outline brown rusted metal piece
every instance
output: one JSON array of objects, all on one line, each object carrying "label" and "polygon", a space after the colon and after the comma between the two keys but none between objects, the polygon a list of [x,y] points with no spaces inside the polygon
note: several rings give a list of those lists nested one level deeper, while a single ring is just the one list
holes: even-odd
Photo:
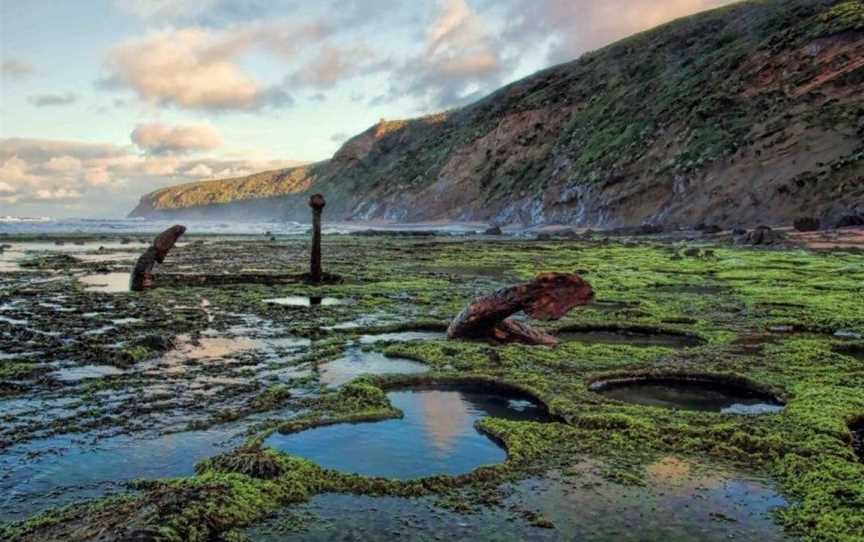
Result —
[{"label": "brown rusted metal piece", "polygon": [[589,283],[576,274],[546,273],[537,276],[532,282],[502,289],[490,295],[477,298],[457,315],[448,328],[448,337],[452,339],[492,339],[502,342],[520,342],[528,344],[553,345],[557,344],[557,339],[549,334],[509,317],[523,310],[531,318],[542,320],[556,320],[561,318],[576,306],[588,304],[593,300],[594,294]]},{"label": "brown rusted metal piece", "polygon": [[309,280],[312,283],[322,283],[321,245],[321,218],[322,212],[326,204],[324,197],[320,194],[315,194],[310,197],[309,204],[313,212],[313,234]]},{"label": "brown rusted metal piece", "polygon": [[162,264],[170,251],[174,246],[179,238],[186,232],[186,227],[181,225],[176,225],[164,231],[156,237],[151,245],[139,258],[134,268],[130,278],[130,289],[133,291],[140,291],[154,287],[154,280],[153,269],[156,263]]}]

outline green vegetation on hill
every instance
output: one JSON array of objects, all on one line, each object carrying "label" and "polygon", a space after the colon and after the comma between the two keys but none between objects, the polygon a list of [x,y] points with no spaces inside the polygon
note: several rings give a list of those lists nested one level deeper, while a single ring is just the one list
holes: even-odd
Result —
[{"label": "green vegetation on hill", "polygon": [[420,119],[382,122],[348,141],[331,160],[309,166],[233,179],[173,187],[145,196],[133,215],[151,216],[171,210],[197,208],[217,214],[234,205],[242,214],[262,214],[252,201],[267,202],[265,214],[287,218],[306,217],[301,197],[313,190],[327,194],[333,218],[385,218],[397,220],[470,219],[528,223],[557,222],[593,225],[618,225],[665,221],[714,221],[746,224],[762,221],[789,221],[801,213],[826,214],[838,203],[864,200],[864,17],[862,0],[751,0],[678,20],[520,80],[467,107]]}]

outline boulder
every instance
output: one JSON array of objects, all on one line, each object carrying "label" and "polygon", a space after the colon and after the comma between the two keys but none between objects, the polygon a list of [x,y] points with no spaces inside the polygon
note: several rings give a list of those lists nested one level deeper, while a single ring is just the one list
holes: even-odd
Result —
[{"label": "boulder", "polygon": [[794,220],[793,225],[795,230],[801,232],[810,232],[819,230],[821,227],[821,220],[817,218],[813,217],[802,217]]},{"label": "boulder", "polygon": [[503,234],[503,233],[502,229],[498,226],[492,226],[490,227],[484,231],[484,235],[495,236],[499,236]]},{"label": "boulder", "polygon": [[864,202],[852,205],[845,204],[836,206],[826,213],[821,222],[823,227],[835,229],[839,228],[864,226]]},{"label": "boulder", "polygon": [[781,244],[788,239],[782,232],[778,232],[767,226],[759,226],[754,230],[736,239],[736,244],[747,246],[772,246]]}]

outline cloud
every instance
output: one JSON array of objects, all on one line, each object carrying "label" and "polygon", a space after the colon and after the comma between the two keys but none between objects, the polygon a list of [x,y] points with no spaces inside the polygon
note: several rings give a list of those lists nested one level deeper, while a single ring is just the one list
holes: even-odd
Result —
[{"label": "cloud", "polygon": [[240,58],[255,50],[264,51],[283,59],[293,59],[304,47],[323,39],[329,31],[322,24],[254,23],[219,31],[195,27],[161,31],[124,42],[110,50],[105,63],[107,75],[100,83],[107,88],[131,89],[141,99],[149,103],[186,109],[215,111],[226,110],[255,111],[266,107],[279,108],[292,105],[295,101],[281,85],[268,86],[256,79],[241,66]]},{"label": "cloud", "polygon": [[355,77],[373,74],[390,68],[390,61],[378,57],[377,53],[365,44],[356,44],[346,47],[337,47],[330,45],[325,45],[320,48],[315,56],[290,78],[291,86],[302,86],[320,89],[329,89],[341,82]]},{"label": "cloud", "polygon": [[203,29],[186,29],[178,31],[166,31],[128,42],[113,49],[108,58],[108,68],[111,74],[106,83],[110,86],[131,88],[145,101],[194,109],[256,109],[262,106],[263,88],[231,61],[232,51],[221,49],[225,46]]},{"label": "cloud", "polygon": [[77,95],[68,91],[67,93],[47,93],[31,95],[28,97],[28,101],[33,105],[37,107],[69,105],[75,103],[78,99]]},{"label": "cloud", "polygon": [[520,48],[546,42],[548,46],[548,61],[554,64],[575,59],[584,53],[601,47],[640,31],[646,30],[677,18],[730,3],[734,0],[649,0],[533,0],[528,6],[520,0],[505,0],[508,9],[506,17],[508,24],[503,35],[505,42]]},{"label": "cloud", "polygon": [[27,62],[15,59],[8,59],[0,63],[0,74],[3,78],[16,79],[24,78],[33,74],[35,70],[31,64]]},{"label": "cloud", "polygon": [[330,141],[336,143],[341,143],[349,139],[350,135],[344,132],[335,133],[329,137]]},{"label": "cloud", "polygon": [[212,150],[222,145],[222,139],[219,133],[213,128],[207,125],[170,126],[158,123],[140,124],[130,134],[132,142],[141,149],[151,154],[180,154],[195,151]]},{"label": "cloud", "polygon": [[213,8],[221,2],[218,0],[115,0],[114,4],[119,9],[130,14],[147,19],[180,19],[197,16]]},{"label": "cloud", "polygon": [[[208,178],[239,177],[262,171],[293,166],[299,162],[284,160],[253,160],[213,158],[193,159],[171,154],[139,154],[133,147],[70,141],[15,138],[0,139],[0,203],[12,204],[75,205],[85,214],[126,214],[142,194],[164,186]],[[179,146],[187,145],[181,136]],[[166,133],[171,134],[173,129],[169,128]]]},{"label": "cloud", "polygon": [[434,107],[449,107],[469,102],[492,90],[500,84],[510,68],[502,55],[502,48],[492,26],[463,0],[439,0],[434,18],[426,29],[423,51],[407,59],[393,76],[394,87],[390,95],[408,95],[427,100]]}]

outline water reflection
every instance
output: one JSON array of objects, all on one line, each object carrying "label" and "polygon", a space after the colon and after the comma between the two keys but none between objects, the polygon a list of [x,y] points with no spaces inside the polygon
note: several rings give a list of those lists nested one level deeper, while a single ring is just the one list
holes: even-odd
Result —
[{"label": "water reflection", "polygon": [[346,424],[321,427],[289,435],[273,434],[264,444],[312,460],[324,467],[370,476],[410,479],[441,474],[454,475],[467,473],[482,465],[500,463],[506,459],[506,451],[474,428],[474,422],[485,416],[493,416],[522,421],[549,421],[541,405],[529,401],[526,405],[522,398],[493,393],[489,394],[447,390],[393,391],[387,394],[392,404],[403,412],[403,418],[372,423]]},{"label": "water reflection", "polygon": [[649,406],[696,411],[720,412],[725,414],[754,415],[779,412],[785,407],[771,397],[750,390],[714,382],[667,379],[635,379],[618,382],[598,383],[591,386],[592,390],[619,401]]},{"label": "water reflection", "polygon": [[405,359],[388,357],[379,352],[371,351],[365,351],[357,347],[347,348],[343,356],[335,360],[319,366],[319,380],[323,385],[333,387],[340,386],[362,375],[369,374],[379,375],[386,374],[415,374],[425,372],[430,369],[425,364]]},{"label": "water reflection", "polygon": [[267,299],[263,303],[287,306],[303,307],[326,306],[330,306],[346,304],[350,301],[332,297],[310,296],[287,296],[287,297]]},{"label": "water reflection", "polygon": [[85,284],[85,290],[92,292],[113,293],[130,292],[130,277],[129,273],[106,273],[102,274],[85,275],[78,277],[78,281]]}]

